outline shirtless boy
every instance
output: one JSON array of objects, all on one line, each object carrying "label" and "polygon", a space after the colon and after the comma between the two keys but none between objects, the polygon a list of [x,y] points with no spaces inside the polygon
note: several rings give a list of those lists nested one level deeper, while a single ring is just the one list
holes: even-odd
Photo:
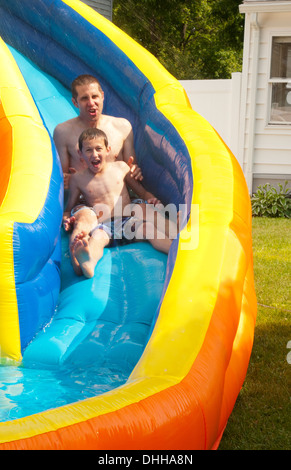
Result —
[{"label": "shirtless boy", "polygon": [[54,141],[59,154],[64,175],[64,186],[67,190],[69,186],[70,171],[77,171],[84,168],[79,158],[78,151],[78,139],[82,131],[88,128],[98,128],[104,131],[108,137],[111,149],[108,155],[108,161],[113,161],[116,159],[127,163],[130,157],[133,157],[134,164],[131,169],[132,176],[137,180],[142,181],[141,171],[136,164],[136,158],[134,148],[134,144],[132,127],[128,120],[103,114],[104,93],[98,80],[94,77],[90,75],[81,75],[72,82],[72,101],[75,107],[79,108],[79,116],[64,122],[56,126],[54,133]]},{"label": "shirtless boy", "polygon": [[[108,246],[116,236],[114,230],[118,227],[124,235],[125,224],[131,233],[133,228],[137,239],[147,239],[157,250],[168,253],[172,241],[163,234],[154,229],[154,225],[152,225],[141,218],[132,219],[131,214],[132,206],[127,186],[140,193],[140,183],[130,176],[131,159],[128,166],[124,161],[108,161],[111,150],[105,133],[100,129],[90,128],[81,133],[79,140],[79,155],[85,166],[82,170],[72,175],[70,179],[69,196],[63,219],[64,228],[67,232],[73,227],[70,242],[70,250],[72,262],[75,272],[79,275],[83,274],[88,278],[92,277],[97,263],[103,255],[104,247]],[[79,194],[83,194],[86,205],[78,205]],[[117,206],[121,209],[120,217],[112,219],[116,215],[115,210]],[[130,210],[125,214],[125,209]]]}]

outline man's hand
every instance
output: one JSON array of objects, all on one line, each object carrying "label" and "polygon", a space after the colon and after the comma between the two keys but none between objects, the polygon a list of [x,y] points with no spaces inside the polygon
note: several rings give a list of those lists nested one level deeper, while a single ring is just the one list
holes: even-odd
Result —
[{"label": "man's hand", "polygon": [[139,168],[137,164],[134,164],[134,157],[130,156],[128,161],[127,163],[130,168],[130,176],[136,180],[138,181],[142,181],[143,179],[142,170],[141,172],[140,166]]}]

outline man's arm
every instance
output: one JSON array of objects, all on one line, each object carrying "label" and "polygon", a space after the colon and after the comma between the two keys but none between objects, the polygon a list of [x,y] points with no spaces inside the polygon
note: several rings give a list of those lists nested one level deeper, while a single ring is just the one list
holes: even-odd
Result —
[{"label": "man's arm", "polygon": [[129,158],[132,157],[133,159],[133,163],[131,166],[131,177],[136,180],[141,182],[143,178],[141,170],[138,166],[136,160],[136,155],[134,147],[134,139],[132,127],[128,120],[127,122],[126,120],[126,130],[125,134],[126,136],[124,140],[123,147],[123,159],[128,165]]},{"label": "man's arm", "polygon": [[78,186],[77,179],[77,175],[72,175],[70,179],[69,186],[69,195],[65,210],[64,209],[63,218],[63,224],[65,231],[69,231],[71,229],[74,222],[74,217],[71,217],[71,211],[73,208],[77,203],[79,199],[80,194],[80,190]]},{"label": "man's arm", "polygon": [[153,194],[147,191],[146,190],[141,183],[131,176],[131,167],[133,164],[133,157],[130,157],[128,161],[127,166],[125,180],[126,184],[141,198],[150,203],[155,205],[160,202]]},{"label": "man's arm", "polygon": [[55,128],[54,132],[53,137],[60,159],[64,176],[64,188],[67,189],[69,188],[69,168],[70,158],[66,143],[66,132],[62,124],[60,124]]}]

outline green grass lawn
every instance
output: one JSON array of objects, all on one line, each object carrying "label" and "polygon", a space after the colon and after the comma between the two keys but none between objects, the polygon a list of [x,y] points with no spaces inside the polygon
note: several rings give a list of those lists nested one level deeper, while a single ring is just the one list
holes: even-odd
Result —
[{"label": "green grass lawn", "polygon": [[219,450],[290,450],[291,446],[291,365],[287,361],[287,355],[291,350],[287,348],[287,344],[291,339],[291,219],[280,219],[253,218],[253,245],[255,282],[258,306],[258,311],[253,349],[246,379],[229,421],[220,445]]}]

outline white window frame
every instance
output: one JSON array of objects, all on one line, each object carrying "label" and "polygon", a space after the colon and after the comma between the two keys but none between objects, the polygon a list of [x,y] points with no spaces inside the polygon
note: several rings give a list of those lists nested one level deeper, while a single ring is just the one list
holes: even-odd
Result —
[{"label": "white window frame", "polygon": [[[290,31],[286,32],[278,31],[273,31],[270,35],[270,45],[269,49],[270,53],[269,56],[268,79],[268,106],[267,127],[278,128],[278,126],[291,127],[291,121],[279,121],[271,120],[272,106],[272,100],[273,84],[277,84],[281,83],[290,84],[290,93],[291,91],[291,78],[271,78],[272,55],[273,49],[273,40],[275,37],[290,38],[290,44],[291,42],[291,35]],[[291,105],[290,110],[291,112]]]}]

